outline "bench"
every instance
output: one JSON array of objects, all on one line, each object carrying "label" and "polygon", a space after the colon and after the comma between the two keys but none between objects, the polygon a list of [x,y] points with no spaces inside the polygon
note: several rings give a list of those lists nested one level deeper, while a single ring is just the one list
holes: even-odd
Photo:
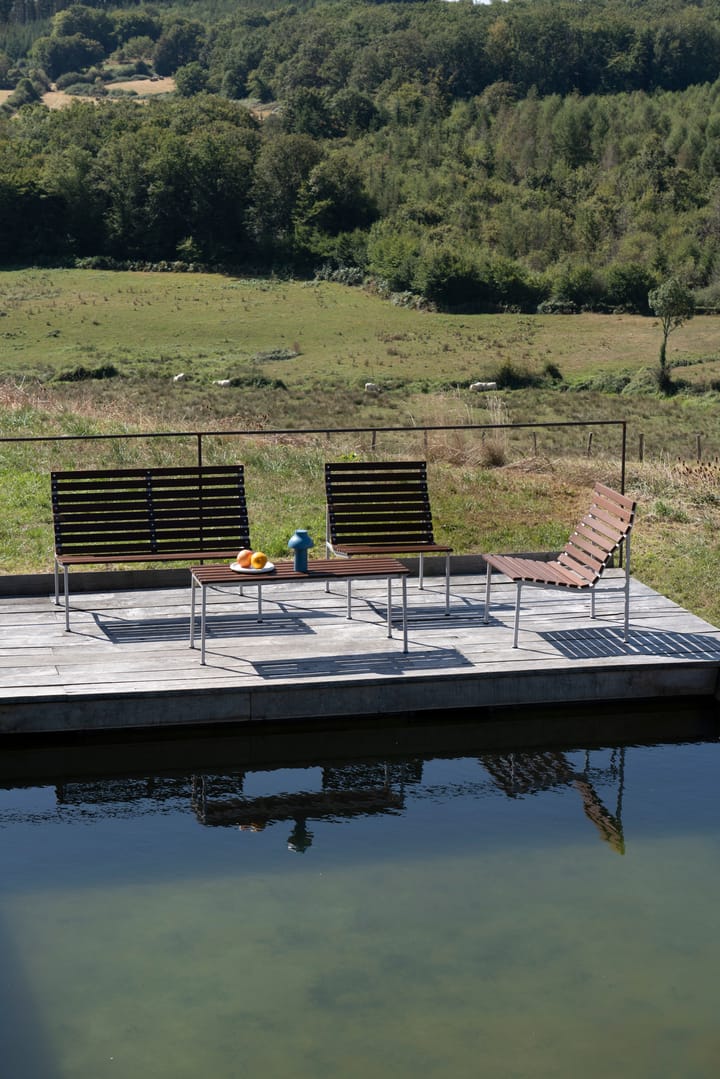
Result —
[{"label": "bench", "polygon": [[170,467],[51,472],[51,490],[55,546],[54,560],[55,602],[59,606],[59,570],[64,572],[65,628],[69,631],[69,568],[82,565],[188,561],[197,562],[207,558],[234,559],[239,549],[250,545],[243,465],[220,466]]},{"label": "bench", "polygon": [[326,503],[326,548],[328,553],[346,558],[380,555],[419,554],[419,588],[424,587],[424,555],[430,553],[445,554],[445,615],[449,614],[450,568],[451,547],[435,542],[427,478],[427,467],[424,461],[394,462],[342,462],[325,464]]}]

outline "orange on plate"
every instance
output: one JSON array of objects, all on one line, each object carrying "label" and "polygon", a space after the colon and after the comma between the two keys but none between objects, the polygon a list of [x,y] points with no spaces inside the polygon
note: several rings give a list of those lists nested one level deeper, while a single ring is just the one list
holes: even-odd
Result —
[{"label": "orange on plate", "polygon": [[248,549],[241,549],[238,553],[236,561],[239,566],[243,568],[248,568],[251,564],[251,560],[253,556],[253,552]]},{"label": "orange on plate", "polygon": [[252,554],[250,565],[252,569],[260,569],[264,568],[268,560],[267,556],[262,551],[257,551]]}]

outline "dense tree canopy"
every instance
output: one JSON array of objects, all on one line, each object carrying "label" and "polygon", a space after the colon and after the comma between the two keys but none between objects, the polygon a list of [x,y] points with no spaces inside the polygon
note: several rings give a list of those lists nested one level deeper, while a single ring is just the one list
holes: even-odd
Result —
[{"label": "dense tree canopy", "polygon": [[[335,0],[279,5],[267,0],[140,4],[64,3],[60,0],[0,0],[0,80],[14,93],[0,115],[0,258],[6,264],[29,259],[88,258],[199,262],[232,267],[354,270],[397,292],[420,293],[444,306],[648,309],[648,293],[674,274],[703,304],[720,299],[720,0],[593,0],[511,0],[484,5],[423,0],[387,3]],[[145,103],[113,96],[113,78],[149,69],[177,76],[177,95]],[[95,100],[53,113],[37,102],[49,80]]]}]

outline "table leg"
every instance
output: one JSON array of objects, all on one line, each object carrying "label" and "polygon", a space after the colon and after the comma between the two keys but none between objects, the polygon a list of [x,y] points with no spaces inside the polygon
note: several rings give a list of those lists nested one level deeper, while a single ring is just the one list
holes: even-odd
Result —
[{"label": "table leg", "polygon": [[262,622],[263,618],[262,599],[262,587],[258,582],[257,589],[257,611],[258,615],[257,619],[258,623]]},{"label": "table leg", "polygon": [[352,619],[352,609],[351,586],[351,581],[348,577],[347,584],[347,619]]},{"label": "table leg", "polygon": [[407,580],[405,575],[402,576],[402,613],[403,635],[403,652],[408,653],[408,639],[407,616]]},{"label": "table leg", "polygon": [[387,634],[388,638],[392,638],[392,578],[388,576],[387,583]]}]

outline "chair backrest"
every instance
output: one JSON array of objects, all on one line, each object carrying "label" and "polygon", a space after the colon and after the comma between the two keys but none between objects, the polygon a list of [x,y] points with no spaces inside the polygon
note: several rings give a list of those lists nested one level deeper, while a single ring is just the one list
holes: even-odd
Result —
[{"label": "chair backrest", "polygon": [[51,490],[56,554],[158,554],[187,551],[218,551],[249,545],[249,526],[245,493],[243,465],[222,466],[173,467],[55,472],[51,473]]},{"label": "chair backrest", "polygon": [[[622,543],[628,540],[635,519],[636,503],[630,498],[600,483],[595,483],[593,499],[590,509],[576,527],[558,559],[563,566],[572,571],[589,584],[593,584],[600,576]],[[629,572],[628,559],[625,565]]]},{"label": "chair backrest", "polygon": [[427,485],[427,467],[424,461],[409,462],[350,462],[326,463],[325,468],[328,537],[333,544],[434,543],[432,517]]}]

